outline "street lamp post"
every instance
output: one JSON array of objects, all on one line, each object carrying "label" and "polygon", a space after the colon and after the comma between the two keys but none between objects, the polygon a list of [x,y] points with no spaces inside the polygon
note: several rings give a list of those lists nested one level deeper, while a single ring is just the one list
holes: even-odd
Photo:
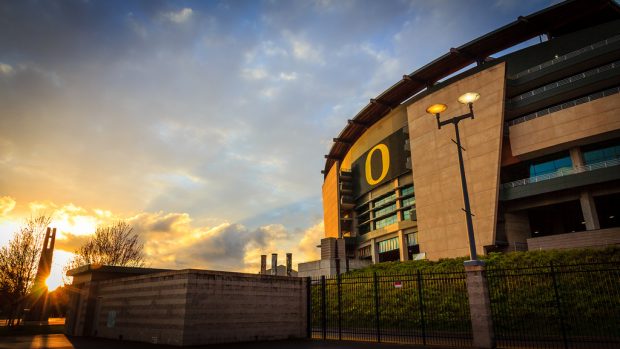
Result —
[{"label": "street lamp post", "polygon": [[474,92],[468,92],[458,98],[459,103],[468,105],[469,109],[468,113],[442,121],[440,119],[440,113],[444,112],[448,107],[444,104],[433,104],[426,109],[427,113],[435,115],[438,129],[449,124],[453,124],[455,128],[456,139],[455,143],[457,147],[463,196],[469,242],[470,254],[470,261],[466,261],[466,265],[476,265],[481,264],[477,256],[474,232],[468,192],[463,159],[458,123],[462,120],[470,118],[474,120],[473,103],[479,99],[480,95]]}]

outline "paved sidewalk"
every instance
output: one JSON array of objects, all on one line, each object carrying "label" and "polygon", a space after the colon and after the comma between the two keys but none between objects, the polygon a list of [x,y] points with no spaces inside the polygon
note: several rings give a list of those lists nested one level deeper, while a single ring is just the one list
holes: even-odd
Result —
[{"label": "paved sidewalk", "polygon": [[[121,349],[163,349],[180,348],[172,346],[95,338],[75,337],[67,337],[62,334],[48,334],[50,335],[16,336],[0,337],[0,349]],[[195,347],[188,347],[194,349],[274,349],[407,349],[412,348],[420,349],[425,347],[407,345],[374,343],[339,341],[303,340],[288,340],[280,341],[211,345]],[[442,348],[433,346],[427,348],[440,349]]]}]

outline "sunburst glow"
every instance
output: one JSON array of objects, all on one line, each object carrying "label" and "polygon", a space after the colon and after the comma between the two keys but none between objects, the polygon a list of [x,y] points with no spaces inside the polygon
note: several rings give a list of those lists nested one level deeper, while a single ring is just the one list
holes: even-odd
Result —
[{"label": "sunburst glow", "polygon": [[46,284],[50,292],[63,285],[64,284],[63,277],[63,269],[66,264],[70,261],[74,254],[63,250],[55,250],[54,252],[51,271],[49,276],[46,281]]}]

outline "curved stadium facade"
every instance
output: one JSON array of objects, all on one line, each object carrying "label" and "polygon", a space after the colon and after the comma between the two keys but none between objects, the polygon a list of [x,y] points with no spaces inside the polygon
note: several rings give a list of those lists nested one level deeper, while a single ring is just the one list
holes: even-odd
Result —
[{"label": "curved stadium facade", "polygon": [[[354,117],[334,140],[324,167],[323,201],[325,237],[321,242],[321,261],[300,264],[300,275],[332,274],[374,262],[428,258],[432,260],[468,255],[469,249],[453,126],[438,128],[436,119],[424,111],[434,103],[445,103],[449,108],[441,114],[443,119],[467,113],[468,107],[457,102],[457,97],[472,90],[482,95],[474,105],[475,118],[459,123],[478,253],[519,250],[597,246],[620,243],[620,7],[613,1],[568,1],[524,17],[457,48],[403,78],[373,100]],[[536,44],[518,49],[534,39]]]}]

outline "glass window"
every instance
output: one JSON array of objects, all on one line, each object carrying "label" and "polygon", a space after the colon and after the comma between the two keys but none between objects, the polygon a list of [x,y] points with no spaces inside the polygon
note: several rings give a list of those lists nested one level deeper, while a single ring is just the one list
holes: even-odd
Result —
[{"label": "glass window", "polygon": [[406,207],[415,205],[415,197],[410,197],[412,198],[409,198],[402,200],[402,207]]},{"label": "glass window", "polygon": [[535,162],[531,163],[529,167],[530,171],[530,177],[533,177],[558,171],[562,169],[568,169],[572,168],[572,162],[570,156],[566,155],[562,157],[541,162]]},{"label": "glass window", "polygon": [[399,249],[398,238],[395,238],[397,237],[382,241],[381,240],[378,244],[378,251],[379,253],[383,253],[385,252]]},{"label": "glass window", "polygon": [[614,145],[599,149],[591,150],[583,152],[584,160],[585,164],[591,164],[605,161],[609,160],[620,159],[620,145]]},{"label": "glass window", "polygon": [[379,229],[389,225],[397,222],[397,215],[395,214],[390,216],[389,216],[380,220],[376,221],[375,225],[375,229]]},{"label": "glass window", "polygon": [[408,187],[403,187],[401,190],[401,196],[404,196],[409,195],[414,193],[414,187],[412,186],[406,186]]},{"label": "glass window", "polygon": [[376,211],[375,212],[375,217],[379,217],[394,211],[396,210],[396,203],[394,203],[390,205]]},{"label": "glass window", "polygon": [[396,197],[396,195],[397,194],[393,193],[392,194],[385,197],[379,200],[375,201],[373,206],[375,207],[380,206],[384,204],[391,202],[389,201],[394,201]]},{"label": "glass window", "polygon": [[417,233],[411,233],[413,234],[408,234],[406,235],[407,239],[407,243],[409,247],[410,246],[418,245],[417,238]]},{"label": "glass window", "polygon": [[371,246],[366,246],[359,249],[359,256],[360,258],[364,258],[371,257]]},{"label": "glass window", "polygon": [[403,220],[411,220],[411,212],[410,210],[407,210],[403,211]]}]

